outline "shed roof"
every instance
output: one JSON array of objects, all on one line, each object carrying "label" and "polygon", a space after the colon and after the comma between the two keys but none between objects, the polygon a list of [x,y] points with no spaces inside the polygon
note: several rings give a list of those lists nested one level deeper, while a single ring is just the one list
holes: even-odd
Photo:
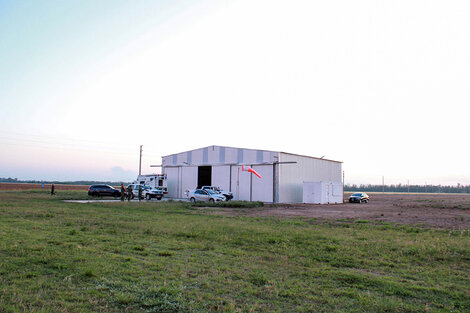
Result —
[{"label": "shed roof", "polygon": [[275,153],[280,153],[294,156],[305,157],[315,159],[328,161],[332,162],[343,163],[342,161],[339,161],[328,159],[316,157],[303,155],[291,153],[280,151],[267,150],[259,149],[244,148],[236,147],[223,146],[215,145],[210,145],[212,146],[208,146],[190,150],[180,152],[168,155],[162,156],[163,157],[168,157],[177,154],[186,153],[188,152],[206,148],[215,147],[221,147],[235,149],[239,149],[257,151],[261,151]]}]

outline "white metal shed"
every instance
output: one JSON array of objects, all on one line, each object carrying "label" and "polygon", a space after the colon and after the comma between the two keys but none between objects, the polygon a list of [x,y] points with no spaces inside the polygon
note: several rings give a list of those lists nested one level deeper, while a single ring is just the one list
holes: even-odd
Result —
[{"label": "white metal shed", "polygon": [[303,182],[303,203],[324,204],[343,203],[343,190],[341,182],[317,181],[311,182]]},{"label": "white metal shed", "polygon": [[[282,152],[217,146],[210,146],[202,148],[174,154],[162,157],[162,172],[168,175],[168,197],[179,198],[184,198],[185,190],[198,188],[204,185],[218,186],[233,193],[235,200],[240,200],[287,203],[301,203],[303,199],[303,181],[328,181],[341,183],[342,162]],[[242,170],[242,166],[247,166],[252,168],[261,175],[261,179],[248,172]]]}]

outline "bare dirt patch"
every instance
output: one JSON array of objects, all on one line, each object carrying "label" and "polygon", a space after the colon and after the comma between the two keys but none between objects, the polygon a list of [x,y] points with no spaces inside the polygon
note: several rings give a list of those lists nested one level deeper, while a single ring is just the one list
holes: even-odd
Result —
[{"label": "bare dirt patch", "polygon": [[[361,220],[389,222],[438,228],[455,229],[470,229],[470,194],[370,194],[372,200],[367,204],[352,204],[348,203],[325,205],[303,204],[266,204],[263,208],[243,209],[235,209],[227,208],[210,211],[218,214],[233,216],[282,217],[302,217],[332,220]],[[346,193],[345,199],[351,195]]]}]

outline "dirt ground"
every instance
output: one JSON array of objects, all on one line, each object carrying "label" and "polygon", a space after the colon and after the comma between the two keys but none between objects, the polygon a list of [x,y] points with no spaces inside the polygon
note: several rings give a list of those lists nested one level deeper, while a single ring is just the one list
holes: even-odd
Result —
[{"label": "dirt ground", "polygon": [[[217,209],[216,214],[233,216],[284,217],[302,217],[335,220],[345,219],[350,220],[358,220],[381,221],[438,228],[470,230],[470,194],[376,194],[370,193],[370,202],[366,204],[352,204],[348,203],[324,205],[306,204],[266,204],[263,208],[245,209]],[[350,193],[344,195],[346,201]]]},{"label": "dirt ground", "polygon": [[[302,217],[332,220],[358,220],[381,221],[413,225],[419,225],[436,228],[470,230],[470,194],[416,194],[370,193],[370,202],[366,204],[352,204],[348,203],[324,205],[306,204],[266,204],[263,208],[242,209],[220,208],[210,211],[216,214],[232,216],[283,217]],[[17,190],[42,189],[41,184],[6,183],[0,183],[0,190]],[[87,190],[89,185],[63,185],[55,184],[56,190]],[[44,190],[50,190],[50,184],[45,184]],[[345,201],[346,201],[351,193],[345,193]]]}]

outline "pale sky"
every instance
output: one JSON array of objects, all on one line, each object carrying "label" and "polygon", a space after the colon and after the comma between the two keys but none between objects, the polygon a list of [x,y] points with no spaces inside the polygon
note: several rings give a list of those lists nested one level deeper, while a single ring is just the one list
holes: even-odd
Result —
[{"label": "pale sky", "polygon": [[134,180],[138,170],[139,145],[144,145],[143,173],[155,172],[149,165],[161,163],[161,156],[212,145],[219,145],[289,152],[343,161],[346,183],[381,183],[383,175],[386,183],[437,184],[470,184],[469,149],[470,87],[470,1],[377,1],[247,0],[97,1],[69,0],[40,1],[0,0],[0,177],[54,180]]}]

